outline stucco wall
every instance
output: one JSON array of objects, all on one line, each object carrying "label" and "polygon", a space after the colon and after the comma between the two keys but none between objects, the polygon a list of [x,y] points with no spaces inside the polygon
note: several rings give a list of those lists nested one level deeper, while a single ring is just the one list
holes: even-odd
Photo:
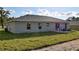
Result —
[{"label": "stucco wall", "polygon": [[15,33],[15,22],[10,22],[12,23],[8,23],[7,26],[6,24],[8,31]]},{"label": "stucco wall", "polygon": [[[31,29],[29,30],[27,30],[27,24],[28,22],[13,22],[9,23],[8,24],[8,30],[11,32],[15,33],[19,33],[32,32],[43,32],[52,31],[56,31],[55,27],[55,23],[49,23],[48,27],[46,22],[41,22],[40,24],[42,27],[42,29],[39,29],[38,27],[38,23],[40,22],[29,22],[30,24],[31,24]],[[60,23],[60,29],[64,28],[65,26],[65,24],[64,23]]]},{"label": "stucco wall", "polygon": [[[14,30],[11,30],[13,33],[14,31],[15,30],[15,33],[19,33],[30,32],[43,32],[52,31],[56,31],[55,28],[55,23],[49,23],[49,26],[47,26],[47,23],[43,22],[40,23],[42,27],[42,29],[39,29],[38,27],[38,23],[40,22],[29,22],[31,25],[31,29],[29,30],[27,30],[27,22],[16,22],[15,25],[17,25],[13,28]],[[65,27],[64,23],[61,23],[60,26],[61,29]],[[12,24],[12,26],[13,26],[13,25]]]},{"label": "stucco wall", "polygon": [[19,33],[28,32],[43,32],[50,31],[54,31],[55,30],[54,27],[55,27],[54,23],[49,23],[49,26],[46,25],[48,24],[43,22],[39,24],[42,26],[42,29],[39,29],[38,27],[38,23],[40,22],[28,22],[31,23],[31,29],[29,30],[27,30],[27,22],[17,22],[15,23],[16,27],[15,25],[15,30],[17,33],[21,32]]}]

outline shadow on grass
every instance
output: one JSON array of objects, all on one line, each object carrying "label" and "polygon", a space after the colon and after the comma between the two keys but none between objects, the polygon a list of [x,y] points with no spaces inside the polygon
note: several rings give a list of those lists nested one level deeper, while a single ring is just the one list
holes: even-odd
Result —
[{"label": "shadow on grass", "polygon": [[15,34],[8,32],[3,31],[5,30],[0,30],[0,40],[5,40],[16,39],[20,39],[27,38],[25,39],[30,38],[36,37],[49,36],[54,35],[65,34],[63,33],[50,32],[45,32],[33,33],[27,33]]}]

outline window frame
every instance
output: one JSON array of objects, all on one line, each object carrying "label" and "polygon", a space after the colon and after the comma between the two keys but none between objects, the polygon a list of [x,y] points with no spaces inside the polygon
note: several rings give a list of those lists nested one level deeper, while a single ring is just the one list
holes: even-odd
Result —
[{"label": "window frame", "polygon": [[46,26],[49,27],[49,23],[46,23]]},{"label": "window frame", "polygon": [[29,23],[27,23],[27,30],[30,30],[31,28],[31,24]]},{"label": "window frame", "polygon": [[38,23],[38,29],[42,30],[40,29],[42,29],[41,23]]}]

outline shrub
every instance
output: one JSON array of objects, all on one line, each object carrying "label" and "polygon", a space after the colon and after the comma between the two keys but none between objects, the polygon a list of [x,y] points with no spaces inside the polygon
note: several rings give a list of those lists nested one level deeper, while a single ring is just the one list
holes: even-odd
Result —
[{"label": "shrub", "polygon": [[5,32],[9,32],[7,28],[5,28]]}]

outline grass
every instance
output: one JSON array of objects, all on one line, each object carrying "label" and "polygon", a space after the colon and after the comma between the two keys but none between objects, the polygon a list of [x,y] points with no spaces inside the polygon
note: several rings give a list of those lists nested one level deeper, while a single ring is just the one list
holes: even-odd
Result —
[{"label": "grass", "polygon": [[66,41],[69,41],[76,38],[79,38],[79,31],[71,31],[67,33],[63,34],[65,33],[60,33],[50,32],[36,33],[28,33],[18,34],[14,34],[7,32],[3,31],[5,30],[0,30],[0,50],[3,51],[7,51],[5,50],[10,51],[24,51],[33,49],[40,48],[46,46],[55,44]]}]

